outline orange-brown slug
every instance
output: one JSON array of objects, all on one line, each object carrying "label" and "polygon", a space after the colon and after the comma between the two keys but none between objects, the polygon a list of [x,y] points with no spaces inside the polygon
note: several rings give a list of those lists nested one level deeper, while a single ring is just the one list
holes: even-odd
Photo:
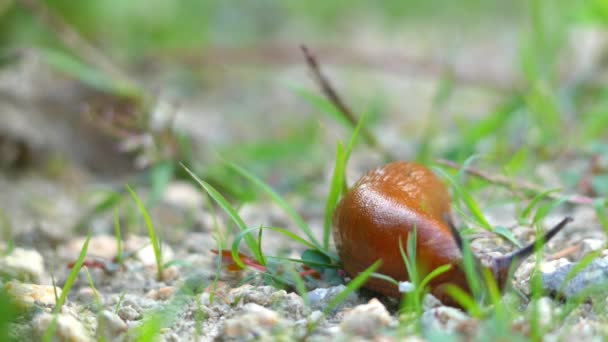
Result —
[{"label": "orange-brown slug", "polygon": [[[347,193],[337,206],[333,218],[333,237],[345,271],[351,276],[355,276],[378,260],[383,260],[377,272],[389,276],[398,281],[408,280],[408,274],[400,253],[399,242],[405,247],[408,236],[415,227],[417,234],[416,262],[419,274],[423,277],[437,267],[448,264],[452,266],[450,270],[436,278],[430,284],[431,293],[447,304],[455,304],[445,291],[445,284],[452,284],[470,292],[462,264],[462,244],[460,236],[449,221],[450,209],[450,200],[447,188],[430,170],[423,166],[412,162],[394,162],[371,171],[362,177]],[[485,260],[477,263],[479,267],[488,267],[500,288],[503,289],[507,282],[510,269],[516,267],[535,250],[533,243],[507,256]],[[388,281],[371,277],[364,286],[388,296],[400,297],[401,294],[396,286]],[[567,217],[545,234],[542,241],[547,242],[572,219]]]}]

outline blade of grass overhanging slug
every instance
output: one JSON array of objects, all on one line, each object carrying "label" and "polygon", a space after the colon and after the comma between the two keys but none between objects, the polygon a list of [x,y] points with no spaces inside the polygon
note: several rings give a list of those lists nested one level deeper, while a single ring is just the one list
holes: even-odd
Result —
[{"label": "blade of grass overhanging slug", "polygon": [[329,193],[326,201],[324,222],[323,245],[324,248],[329,248],[329,241],[331,233],[333,213],[340,198],[344,181],[343,175],[345,166],[344,155],[342,144],[339,141],[336,148],[336,157]]},{"label": "blade of grass overhanging slug", "polygon": [[448,271],[452,268],[452,264],[447,264],[438,267],[424,277],[419,286],[421,290],[425,288],[431,281],[440,275]]},{"label": "blade of grass overhanging slug", "polygon": [[158,238],[151,219],[149,214],[147,210],[135,192],[131,189],[129,185],[126,185],[127,190],[135,201],[143,217],[154,252],[156,261],[157,269],[157,276],[159,280],[163,269],[162,260],[162,252],[160,242]]},{"label": "blade of grass overhanging slug", "polygon": [[462,185],[458,182],[450,175],[441,168],[433,167],[433,170],[439,174],[448,181],[458,196],[462,199],[469,210],[480,226],[485,229],[489,231],[493,231],[493,228],[485,218],[478,205],[470,194],[466,191]]},{"label": "blade of grass overhanging slug", "polygon": [[[310,242],[300,237],[296,234],[286,229],[277,227],[252,227],[243,230],[235,237],[232,246],[231,250],[233,259],[236,264],[243,268],[245,267],[245,265],[238,254],[238,248],[242,239],[250,234],[254,231],[260,229],[269,229],[278,232],[299,243],[307,247],[313,249],[317,248]],[[260,258],[256,260],[260,263]]]},{"label": "blade of grass overhanging slug", "polygon": [[336,160],[329,193],[326,203],[324,223],[323,245],[327,250],[329,247],[329,241],[331,233],[331,224],[333,213],[344,190],[347,189],[346,178],[346,167],[351,154],[362,127],[365,121],[366,115],[364,114],[359,120],[350,137],[346,150],[343,149],[341,142],[338,142],[336,150]]},{"label": "blade of grass overhanging slug", "polygon": [[292,206],[291,206],[277,193],[259,178],[235,163],[229,162],[228,166],[235,171],[248,180],[254,185],[264,192],[278,205],[282,208],[285,212],[296,224],[300,229],[318,249],[322,252],[321,246],[315,237],[311,229],[303,219]]},{"label": "blade of grass overhanging slug", "polygon": [[370,276],[372,278],[380,279],[391,283],[398,287],[399,283],[399,282],[393,278],[389,276],[382,274],[373,272]]},{"label": "blade of grass overhanging slug", "polygon": [[[237,227],[241,232],[247,229],[247,227],[242,219],[236,211],[218,191],[209,184],[201,179],[188,168],[185,165],[181,164],[186,171],[230,217]],[[247,245],[257,261],[261,261],[261,256],[257,254],[257,243],[255,237],[250,233],[244,236],[244,238]]]},{"label": "blade of grass overhanging slug", "polygon": [[560,198],[553,201],[544,205],[538,207],[537,211],[535,213],[534,217],[532,221],[532,225],[536,224],[546,217],[549,213],[559,206],[567,201],[568,201],[569,197],[565,195],[565,197]]},{"label": "blade of grass overhanging slug", "polygon": [[543,200],[547,198],[551,194],[556,192],[560,190],[558,189],[550,189],[545,191],[544,191],[536,195],[522,211],[521,216],[522,219],[526,219],[530,214],[535,207]]},{"label": "blade of grass overhanging slug", "polygon": [[472,156],[468,157],[462,165],[459,171],[458,171],[456,179],[458,179],[460,183],[464,183],[468,168],[478,159],[481,157],[478,155],[470,155]]},{"label": "blade of grass overhanging slug", "polygon": [[323,311],[325,315],[330,313],[342,302],[352,293],[364,285],[364,284],[371,275],[373,273],[379,268],[382,262],[379,260],[373,264],[365,270],[357,275],[354,279],[347,284],[346,289],[341,292],[329,302],[329,303]]}]

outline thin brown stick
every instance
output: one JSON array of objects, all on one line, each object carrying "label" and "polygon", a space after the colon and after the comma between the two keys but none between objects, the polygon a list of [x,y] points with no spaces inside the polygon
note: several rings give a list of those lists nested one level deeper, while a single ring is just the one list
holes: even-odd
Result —
[{"label": "thin brown stick", "polygon": [[582,248],[582,244],[581,243],[577,243],[577,244],[567,247],[549,256],[548,256],[547,260],[554,260],[570,256],[570,255],[578,253],[581,249]]},{"label": "thin brown stick", "polygon": [[[308,66],[312,74],[314,79],[327,99],[336,107],[352,126],[353,128],[357,126],[359,120],[352,111],[345,103],[331,84],[328,78],[322,73],[320,65],[316,56],[312,54],[306,46],[302,45],[301,48]],[[390,154],[379,144],[376,138],[366,127],[361,127],[361,134],[368,144],[371,147],[381,152],[388,158],[390,158]]]},{"label": "thin brown stick", "polygon": [[[539,194],[547,190],[533,183],[523,181],[515,181],[503,175],[496,175],[470,167],[466,167],[465,172],[494,184],[502,186],[516,192],[535,195]],[[589,197],[577,194],[571,195],[567,195],[559,193],[549,193],[546,197],[557,200],[566,198],[565,200],[567,203],[581,205],[592,205],[596,198]],[[462,169],[461,165],[452,161],[443,159],[437,159],[436,162],[441,165],[456,169]]]}]

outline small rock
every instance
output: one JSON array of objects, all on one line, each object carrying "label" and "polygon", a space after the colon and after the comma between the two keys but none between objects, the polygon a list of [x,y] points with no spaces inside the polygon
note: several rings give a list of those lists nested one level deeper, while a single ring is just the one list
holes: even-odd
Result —
[{"label": "small rock", "polygon": [[426,294],[423,299],[422,306],[422,307],[424,311],[442,306],[442,304],[436,297],[431,294]]},{"label": "small rock", "polygon": [[161,273],[161,280],[165,282],[170,282],[174,281],[178,279],[180,275],[179,269],[175,266],[171,266],[164,268],[162,272]]},{"label": "small rock", "polygon": [[608,283],[608,257],[595,259],[586,267],[575,275],[571,280],[564,284],[571,271],[576,264],[570,263],[557,267],[553,268],[552,272],[546,272],[543,268],[542,279],[544,290],[550,293],[560,295],[569,298],[588,291],[605,293],[605,288]]},{"label": "small rock", "polygon": [[[139,260],[146,266],[152,266],[156,267],[156,259],[153,246],[151,244],[147,244],[146,246],[140,249],[136,252],[135,257]],[[168,262],[172,260],[174,256],[174,254],[170,246],[163,242],[161,250],[162,260],[163,264]]]},{"label": "small rock", "polygon": [[228,338],[243,340],[264,340],[264,337],[269,338],[272,334],[272,330],[280,324],[282,323],[278,313],[254,303],[249,303],[244,305],[242,314],[225,321],[222,334]]},{"label": "small rock", "polygon": [[142,317],[141,313],[132,306],[133,305],[128,305],[123,305],[119,308],[118,312],[118,316],[122,319],[126,321],[135,321],[141,319]]},{"label": "small rock", "polygon": [[195,188],[192,184],[181,181],[174,181],[167,186],[164,192],[163,200],[169,204],[181,208],[193,209],[202,207],[204,200],[202,193]]},{"label": "small rock", "polygon": [[[91,237],[88,246],[88,254],[91,255],[108,260],[112,260],[117,254],[117,242],[115,236],[107,235],[97,235]],[[72,239],[66,243],[64,247],[60,249],[61,257],[68,260],[75,260],[78,256],[86,239],[84,236]]]},{"label": "small rock", "polygon": [[270,297],[270,307],[280,313],[284,316],[292,320],[296,320],[301,318],[309,313],[309,309],[305,305],[304,301],[298,294],[294,293],[288,293],[284,290],[280,290],[273,293]]},{"label": "small rock", "polygon": [[157,290],[152,290],[147,293],[146,296],[153,299],[158,300],[164,300],[162,301],[169,299],[175,292],[175,287],[170,286],[166,286],[161,288]]},{"label": "small rock", "polygon": [[270,286],[253,286],[249,284],[244,285],[230,290],[227,297],[229,303],[236,304],[239,302],[243,304],[250,303],[255,303],[264,306],[270,305],[270,297],[273,293],[277,291],[274,287]]},{"label": "small rock", "polygon": [[[81,342],[94,341],[85,328],[83,324],[71,315],[60,313],[57,317],[55,336],[59,338],[60,341]],[[45,334],[53,320],[53,315],[48,313],[42,313],[35,317],[32,323],[36,334],[41,337]]]},{"label": "small rock", "polygon": [[[327,305],[333,299],[342,292],[346,290],[346,286],[341,285],[325,288],[318,288],[313,290],[308,293],[308,299],[310,306],[312,310],[323,310]],[[344,307],[353,306],[358,304],[359,298],[356,293],[351,293],[336,309],[337,311]]]},{"label": "small rock", "polygon": [[97,340],[114,340],[128,330],[128,326],[119,316],[108,310],[104,310],[101,314],[98,320],[97,333]]},{"label": "small rock", "polygon": [[101,293],[95,289],[94,289],[90,287],[83,287],[76,292],[76,297],[79,302],[86,303],[96,303],[99,299],[103,304],[103,299]]},{"label": "small rock", "polygon": [[583,239],[581,242],[581,249],[579,253],[577,255],[577,260],[592,252],[602,249],[605,245],[605,242],[601,240],[597,239]]},{"label": "small rock", "polygon": [[0,257],[0,277],[5,277],[11,279],[16,279],[25,282],[36,283],[40,283],[44,276],[45,272],[42,256],[37,251],[18,248],[14,248],[11,253]]},{"label": "small rock", "polygon": [[53,286],[21,283],[15,281],[11,281],[4,286],[4,290],[12,297],[14,298],[25,307],[30,307],[34,305],[53,306],[55,305],[55,291],[57,291],[57,297],[61,296],[61,289],[57,287],[54,290]]},{"label": "small rock", "polygon": [[[551,299],[547,297],[542,297],[538,300],[536,308],[537,312],[532,312],[531,314],[535,315],[539,318],[539,322],[541,326],[545,327],[549,327],[552,321],[553,317],[553,308]],[[529,304],[528,308],[531,309],[535,306]]]},{"label": "small rock", "polygon": [[425,311],[422,316],[421,321],[423,328],[427,331],[443,331],[448,333],[452,332],[461,324],[469,320],[469,318],[463,311],[451,307],[442,306]]},{"label": "small rock", "polygon": [[389,325],[391,321],[391,317],[384,305],[374,298],[367,304],[357,306],[348,312],[345,316],[340,326],[342,331],[347,334],[371,338],[377,334],[379,330]]}]

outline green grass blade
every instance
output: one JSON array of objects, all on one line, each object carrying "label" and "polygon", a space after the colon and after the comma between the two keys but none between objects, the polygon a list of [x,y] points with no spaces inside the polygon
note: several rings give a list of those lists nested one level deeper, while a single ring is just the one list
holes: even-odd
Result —
[{"label": "green grass blade", "polygon": [[424,277],[419,286],[418,286],[420,290],[422,290],[427,287],[429,283],[437,277],[444,273],[448,271],[452,268],[452,264],[447,264],[438,267]]},{"label": "green grass blade", "polygon": [[439,174],[448,181],[456,193],[459,198],[463,200],[465,204],[479,225],[483,228],[489,231],[493,231],[493,228],[485,218],[483,214],[478,205],[470,194],[464,188],[464,187],[451,176],[441,168],[434,167],[433,170]]},{"label": "green grass blade", "polygon": [[[255,227],[247,228],[241,231],[235,238],[232,245],[231,252],[233,259],[238,266],[245,269],[245,265],[242,261],[238,254],[238,250],[242,239],[245,238],[257,230],[265,229],[269,229],[278,232],[299,243],[311,249],[316,250],[317,247],[310,242],[302,238],[293,232],[284,228],[276,227]],[[256,259],[262,266],[261,260],[266,260],[263,258],[261,259]]]},{"label": "green grass blade", "polygon": [[365,270],[357,275],[354,279],[347,284],[346,289],[339,294],[330,301],[323,311],[326,316],[330,313],[342,302],[352,293],[364,285],[367,280],[380,266],[382,262],[380,259],[373,264]]},{"label": "green grass blade", "polygon": [[323,245],[325,249],[329,249],[329,242],[332,226],[332,220],[333,214],[343,192],[347,187],[345,174],[346,166],[363,125],[367,116],[363,115],[359,120],[351,135],[349,142],[345,150],[339,141],[336,148],[336,158],[329,193],[326,201],[324,222]]},{"label": "green grass blade", "polygon": [[566,196],[553,201],[545,205],[540,206],[535,213],[534,217],[532,221],[532,225],[534,225],[541,221],[543,219],[552,211],[557,207],[566,202],[566,201],[570,198]]},{"label": "green grass blade", "polygon": [[495,227],[494,232],[495,233],[510,242],[515,246],[519,247],[520,249],[523,245],[517,240],[512,231],[506,228],[507,227],[505,227],[499,226]]},{"label": "green grass blade", "polygon": [[446,292],[472,316],[478,318],[482,317],[482,312],[478,305],[472,297],[466,292],[459,287],[449,284],[446,287]]},{"label": "green grass blade", "polygon": [[161,280],[162,269],[163,271],[162,256],[162,252],[160,242],[158,238],[151,219],[147,210],[135,192],[131,189],[129,185],[125,185],[128,191],[136,203],[143,217],[152,246],[154,251],[156,264],[157,268],[157,278]]},{"label": "green grass blade", "polygon": [[[201,179],[188,168],[182,164],[181,165],[186,171],[230,217],[237,227],[241,232],[247,229],[247,227],[242,219],[236,211],[218,191],[209,184]],[[254,236],[251,232],[243,237],[250,251],[254,254],[255,259],[259,262],[264,259],[258,253],[257,242]]]},{"label": "green grass blade", "polygon": [[123,250],[121,232],[120,218],[119,217],[118,211],[115,207],[114,214],[114,226],[115,236],[117,244],[117,250],[116,261],[118,264],[122,264],[123,260]]},{"label": "green grass blade", "polygon": [[558,189],[551,189],[544,191],[536,195],[530,202],[523,210],[521,214],[521,219],[526,219],[530,214],[535,207],[543,200],[553,193],[554,193],[560,190]]},{"label": "green grass blade", "polygon": [[78,274],[84,263],[87,253],[89,242],[92,235],[92,231],[89,231],[85,240],[82,247],[78,257],[67,278],[63,288],[62,287],[62,292],[56,304],[55,312],[60,312],[63,305],[67,299],[67,297],[78,275]]},{"label": "green grass blade", "polygon": [[258,188],[268,195],[275,203],[281,207],[284,211],[296,224],[300,229],[308,238],[311,242],[317,246],[317,249],[322,250],[320,244],[313,234],[311,229],[303,219],[292,206],[291,206],[277,193],[259,178],[245,169],[234,163],[228,163],[229,167],[236,172],[248,180]]},{"label": "green grass blade", "polygon": [[373,278],[380,279],[388,282],[396,286],[399,286],[399,281],[398,281],[391,277],[383,274],[377,273],[373,272],[375,273],[371,273],[370,277]]},{"label": "green grass blade", "polygon": [[70,272],[62,289],[62,292],[58,299],[56,299],[56,304],[54,310],[54,318],[42,337],[42,341],[52,341],[57,327],[57,319],[62,307],[65,303],[68,295],[77,278],[78,274],[82,267],[86,258],[89,242],[93,232],[90,229],[81,249],[79,255]]}]

